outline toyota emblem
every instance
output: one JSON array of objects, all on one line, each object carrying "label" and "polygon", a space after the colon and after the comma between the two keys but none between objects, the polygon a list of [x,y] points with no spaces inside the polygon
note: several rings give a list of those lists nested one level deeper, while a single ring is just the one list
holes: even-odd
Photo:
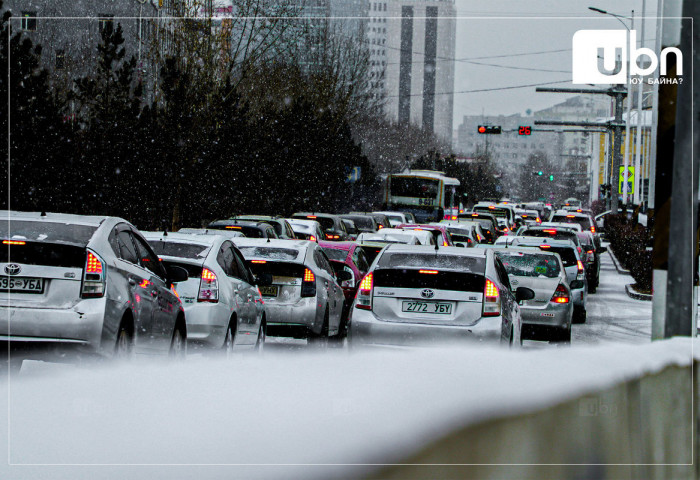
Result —
[{"label": "toyota emblem", "polygon": [[4,267],[4,269],[5,273],[9,275],[16,275],[20,273],[21,269],[21,267],[17,264],[9,264]]},{"label": "toyota emblem", "polygon": [[421,291],[421,296],[424,298],[433,298],[435,294],[435,293],[433,290],[429,289],[425,289]]}]

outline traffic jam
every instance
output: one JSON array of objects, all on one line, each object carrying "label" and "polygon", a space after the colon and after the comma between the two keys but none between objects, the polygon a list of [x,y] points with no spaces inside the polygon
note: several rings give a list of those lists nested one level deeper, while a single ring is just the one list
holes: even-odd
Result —
[{"label": "traffic jam", "polygon": [[337,213],[305,211],[286,216],[242,214],[174,231],[142,231],[122,218],[39,212],[3,211],[10,221],[0,223],[2,241],[0,334],[10,350],[5,367],[18,372],[25,360],[80,362],[91,358],[127,359],[139,353],[183,358],[188,354],[227,354],[240,351],[263,352],[266,343],[282,338],[305,341],[309,348],[412,347],[430,345],[479,343],[519,348],[525,340],[563,344],[571,343],[572,325],[587,322],[587,304],[599,284],[601,254],[606,251],[591,212],[573,197],[560,206],[536,202],[514,203],[502,198],[479,201],[467,210],[454,195],[457,180],[436,171],[416,170],[387,176],[382,211]]}]

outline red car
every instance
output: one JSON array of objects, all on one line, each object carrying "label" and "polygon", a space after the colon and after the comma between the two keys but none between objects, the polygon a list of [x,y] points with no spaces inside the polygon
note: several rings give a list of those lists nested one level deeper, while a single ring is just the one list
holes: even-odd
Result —
[{"label": "red car", "polygon": [[344,270],[352,273],[352,279],[341,282],[341,287],[345,296],[343,312],[341,319],[341,333],[347,331],[347,321],[350,308],[357,292],[357,289],[363,277],[369,269],[370,265],[362,249],[358,248],[358,244],[351,242],[339,242],[319,241],[319,245],[327,256],[336,274]]},{"label": "red car", "polygon": [[435,237],[436,243],[441,246],[454,246],[451,236],[446,227],[439,225],[415,224],[401,224],[395,228],[407,230],[423,230],[431,232]]}]

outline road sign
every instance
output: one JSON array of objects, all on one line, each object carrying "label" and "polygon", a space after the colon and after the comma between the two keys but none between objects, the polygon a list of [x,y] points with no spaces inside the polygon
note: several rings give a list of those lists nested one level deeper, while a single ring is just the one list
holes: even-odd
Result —
[{"label": "road sign", "polygon": [[361,167],[357,166],[351,168],[350,170],[350,167],[346,167],[346,183],[354,183],[358,181],[360,179],[361,175]]},{"label": "road sign", "polygon": [[621,194],[623,193],[623,188],[624,184],[623,182],[627,181],[628,188],[627,193],[632,195],[634,192],[634,179],[635,167],[627,167],[621,166],[619,172],[619,185],[618,193]]}]

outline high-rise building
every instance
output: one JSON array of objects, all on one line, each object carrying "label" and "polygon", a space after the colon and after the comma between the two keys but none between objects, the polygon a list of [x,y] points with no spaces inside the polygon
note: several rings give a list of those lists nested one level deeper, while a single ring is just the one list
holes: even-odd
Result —
[{"label": "high-rise building", "polygon": [[456,25],[454,0],[371,0],[369,7],[368,37],[370,52],[371,72],[374,94],[386,98],[385,111],[387,116],[401,123],[413,123],[433,132],[446,142],[451,143],[453,106],[455,38]]}]

